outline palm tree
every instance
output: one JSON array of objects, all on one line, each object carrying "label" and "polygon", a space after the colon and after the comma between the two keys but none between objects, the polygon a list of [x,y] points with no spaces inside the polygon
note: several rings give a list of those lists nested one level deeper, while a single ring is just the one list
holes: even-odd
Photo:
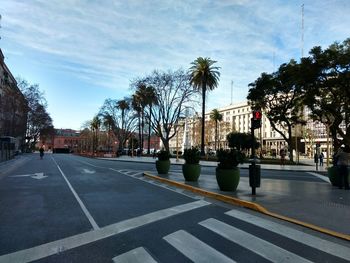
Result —
[{"label": "palm tree", "polygon": [[217,109],[213,109],[211,113],[210,114],[210,119],[214,121],[215,123],[215,151],[217,148],[218,131],[218,122],[222,121],[223,117],[223,116]]},{"label": "palm tree", "polygon": [[140,97],[136,93],[132,95],[132,108],[136,111],[138,118],[139,137],[139,141],[141,144],[141,114],[142,110],[141,106]]},{"label": "palm tree", "polygon": [[[129,109],[130,109],[129,103],[127,99],[125,99],[117,101],[117,108],[121,110],[121,131],[123,134],[126,130],[125,117],[125,111]],[[119,145],[119,148],[124,148],[124,145],[121,145],[121,142]]]},{"label": "palm tree", "polygon": [[98,136],[99,130],[101,123],[101,121],[97,115],[92,119],[92,120],[90,124],[92,132],[93,137],[92,144],[93,156],[97,148],[98,144]]},{"label": "palm tree", "polygon": [[146,89],[145,100],[146,106],[147,104],[149,108],[148,117],[148,146],[147,153],[150,154],[150,146],[151,132],[152,110],[152,106],[155,104],[157,104],[157,96],[154,87],[150,86],[149,85]]},{"label": "palm tree", "polygon": [[141,129],[140,146],[141,152],[143,151],[144,139],[143,140],[144,128],[144,115],[145,117],[144,111],[147,104],[148,99],[147,96],[147,86],[142,82],[137,85],[137,89],[135,93],[135,94],[138,98],[139,102],[139,106],[141,107],[141,112],[140,110],[141,116]]},{"label": "palm tree", "polygon": [[195,89],[199,90],[202,94],[202,112],[201,147],[201,155],[203,156],[205,155],[204,148],[205,122],[205,105],[206,91],[215,89],[218,85],[220,73],[219,72],[219,67],[213,66],[216,62],[208,58],[204,58],[200,57],[191,63],[190,72],[190,82],[194,87]]},{"label": "palm tree", "polygon": [[112,116],[108,113],[103,113],[102,115],[103,121],[103,125],[106,129],[107,130],[108,142],[107,141],[108,147],[108,152],[110,152],[111,146],[110,138],[111,132],[113,128],[114,124],[114,120]]}]

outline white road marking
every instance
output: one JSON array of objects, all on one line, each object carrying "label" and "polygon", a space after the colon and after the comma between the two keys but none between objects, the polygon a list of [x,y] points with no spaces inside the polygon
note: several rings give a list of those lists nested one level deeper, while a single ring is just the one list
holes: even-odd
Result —
[{"label": "white road marking", "polygon": [[121,233],[161,220],[168,218],[172,216],[199,208],[211,204],[205,201],[201,200],[160,210],[134,218],[129,219],[95,230],[69,237],[31,248],[0,256],[0,262],[3,263],[23,263],[41,259],[58,253],[64,251],[88,244]]},{"label": "white road marking", "polygon": [[87,174],[92,174],[97,173],[93,170],[85,169],[84,167],[83,172]]},{"label": "white road marking", "polygon": [[44,173],[36,173],[32,174],[20,175],[9,176],[12,177],[31,177],[31,178],[40,180],[41,179],[46,178],[49,176],[45,176]]},{"label": "white road marking", "polygon": [[307,173],[317,177],[322,180],[327,182],[330,183],[330,181],[328,177],[326,176],[321,175],[313,172],[307,172]]},{"label": "white road marking", "polygon": [[[131,175],[127,173],[124,173],[129,170],[117,170],[112,168],[108,168],[111,170],[125,175],[142,181],[156,186],[161,187],[166,189],[177,193],[191,198],[196,200],[200,200],[204,199],[204,197],[199,195],[195,195],[193,192],[191,195],[186,193],[184,189],[176,188],[170,188],[168,184],[157,181],[155,181],[152,179],[145,177],[140,177]],[[141,172],[142,174],[144,173],[142,172]]]},{"label": "white road marking", "polygon": [[89,165],[96,168],[105,168],[107,167],[97,166],[84,161],[78,160],[76,161],[78,161],[85,164]]},{"label": "white road marking", "polygon": [[199,223],[201,225],[212,231],[233,242],[271,261],[276,263],[285,262],[295,263],[296,262],[301,263],[305,262],[310,263],[310,261],[293,253],[279,247],[253,235],[227,224],[212,218],[206,220]]},{"label": "white road marking", "polygon": [[162,238],[165,240],[188,258],[194,262],[198,263],[203,262],[203,263],[210,262],[218,262],[223,263],[227,262],[229,263],[236,262],[226,256],[198,239],[187,232],[183,230],[178,230],[180,231],[175,232]]},{"label": "white road marking", "polygon": [[290,227],[279,224],[256,216],[236,210],[232,210],[224,214],[226,214],[233,217],[265,229],[301,243],[319,250],[335,256],[340,257],[346,260],[350,260],[350,249],[346,247],[311,235],[294,229]]},{"label": "white road marking", "polygon": [[59,170],[61,174],[66,182],[80,206],[93,228],[95,230],[99,229],[99,227],[93,218],[90,213],[85,206],[72,186],[61,169],[60,167],[54,159],[55,158],[51,157],[54,162]]},{"label": "white road marking", "polygon": [[113,258],[113,262],[118,263],[157,263],[147,251],[142,247],[138,247],[138,248],[132,250],[120,255]]}]

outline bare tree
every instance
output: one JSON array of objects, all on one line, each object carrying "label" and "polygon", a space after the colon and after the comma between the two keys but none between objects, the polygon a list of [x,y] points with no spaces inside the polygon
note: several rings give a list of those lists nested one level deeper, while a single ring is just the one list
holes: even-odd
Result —
[{"label": "bare tree", "polygon": [[192,96],[197,93],[190,84],[190,79],[188,74],[181,70],[175,71],[175,72],[171,71],[165,72],[155,71],[148,76],[142,79],[137,80],[132,84],[137,85],[137,83],[143,83],[148,86],[152,86],[156,95],[156,99],[151,112],[152,118],[150,118],[151,126],[156,135],[160,137],[165,149],[169,151],[169,140],[174,137],[176,133],[176,129],[174,128],[180,116],[185,115],[185,110],[186,106],[189,106],[192,101]]}]

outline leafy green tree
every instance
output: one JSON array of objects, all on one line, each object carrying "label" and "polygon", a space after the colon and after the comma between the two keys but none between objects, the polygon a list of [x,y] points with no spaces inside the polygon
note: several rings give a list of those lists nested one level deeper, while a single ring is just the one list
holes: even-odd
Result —
[{"label": "leafy green tree", "polygon": [[213,109],[211,113],[210,114],[210,119],[214,121],[215,123],[215,151],[217,148],[218,132],[218,122],[221,122],[223,118],[223,116],[217,109]]},{"label": "leafy green tree", "polygon": [[234,148],[240,151],[245,151],[251,149],[254,141],[255,148],[256,147],[257,148],[260,146],[259,145],[255,136],[253,141],[251,134],[246,133],[232,132],[228,134],[226,138],[227,138],[228,144],[230,148]]},{"label": "leafy green tree", "polygon": [[[250,89],[247,98],[252,106],[252,109],[262,109],[269,120],[272,128],[280,134],[284,139],[286,141],[291,153],[293,148],[292,139],[292,128],[298,124],[304,124],[305,122],[301,117],[303,109],[302,98],[303,93],[302,90],[300,77],[301,75],[300,67],[293,59],[289,63],[285,63],[280,66],[277,72],[272,74],[262,73],[260,77],[254,82],[249,84]],[[290,155],[291,161],[293,161],[293,154]]]},{"label": "leafy green tree", "polygon": [[108,113],[101,113],[102,121],[103,126],[107,132],[107,143],[108,151],[110,151],[112,147],[110,137],[113,130],[114,125],[114,121],[112,116]]},{"label": "leafy green tree", "polygon": [[146,105],[148,106],[149,110],[147,114],[148,118],[148,146],[147,153],[150,154],[150,147],[151,133],[152,111],[153,105],[157,104],[157,95],[155,90],[153,86],[147,86],[145,96],[146,94],[145,101]]},{"label": "leafy green tree", "polygon": [[136,113],[138,121],[138,127],[139,133],[138,131],[139,138],[139,142],[143,141],[142,140],[142,125],[141,116],[143,109],[142,111],[141,100],[140,95],[136,93],[132,95],[132,102],[131,104],[133,109]]},{"label": "leafy green tree", "polygon": [[313,48],[310,52],[310,56],[301,60],[301,65],[303,76],[303,85],[305,94],[304,98],[304,102],[310,110],[312,119],[329,126],[335,149],[337,149],[342,143],[350,145],[350,38],[340,43],[334,43],[324,50],[318,46]]},{"label": "leafy green tree", "polygon": [[93,137],[92,138],[92,149],[93,153],[95,153],[97,149],[99,140],[98,139],[99,132],[101,124],[101,121],[98,115],[96,115],[92,120],[90,124],[90,126],[92,133]]},{"label": "leafy green tree", "polygon": [[204,156],[205,154],[204,146],[205,126],[205,108],[206,92],[215,89],[218,85],[220,73],[219,72],[219,67],[215,66],[216,61],[214,61],[209,58],[198,57],[196,60],[191,63],[190,72],[190,82],[194,87],[196,89],[201,92],[202,96],[202,116],[201,139],[201,155]]},{"label": "leafy green tree", "polygon": [[131,98],[125,98],[121,100],[106,99],[103,105],[100,110],[100,115],[110,115],[113,120],[113,132],[119,143],[118,145],[118,149],[121,150],[125,147],[126,142],[134,131],[136,126],[135,121],[136,117],[131,106]]},{"label": "leafy green tree", "polygon": [[39,139],[41,132],[52,126],[52,120],[47,110],[47,102],[44,96],[43,92],[40,92],[39,85],[35,84],[33,85],[22,79],[18,79],[18,85],[28,103],[27,127],[26,132],[26,148],[33,150],[35,146]]},{"label": "leafy green tree", "polygon": [[[152,109],[153,105],[157,103],[157,98],[155,90],[152,86],[146,86],[144,82],[139,82],[135,84],[136,90],[133,96],[133,100],[132,104],[135,111],[137,112],[139,120],[139,139],[141,143],[141,146],[143,146],[144,138],[143,140],[145,122],[144,119],[146,116],[148,124],[148,154],[150,154],[150,147],[151,127]],[[145,109],[148,108],[148,111]]]}]

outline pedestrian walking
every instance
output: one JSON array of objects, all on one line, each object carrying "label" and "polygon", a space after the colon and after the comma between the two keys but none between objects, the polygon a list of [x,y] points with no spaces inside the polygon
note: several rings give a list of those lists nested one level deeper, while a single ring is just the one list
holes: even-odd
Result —
[{"label": "pedestrian walking", "polygon": [[41,146],[39,150],[40,154],[40,159],[43,159],[44,153],[44,148],[42,147]]},{"label": "pedestrian walking", "polygon": [[280,152],[281,161],[281,165],[285,165],[285,158],[286,154],[284,149],[281,149]]},{"label": "pedestrian walking", "polygon": [[323,163],[324,157],[324,155],[322,151],[319,156],[319,157],[320,166],[324,166],[323,165],[324,161]]},{"label": "pedestrian walking", "polygon": [[350,149],[349,145],[345,145],[347,146],[340,147],[336,155],[337,160],[337,164],[340,178],[339,183],[339,189],[342,189],[344,186],[344,189],[349,190],[348,171],[348,167],[350,163]]},{"label": "pedestrian walking", "polygon": [[317,166],[318,165],[318,161],[319,157],[318,158],[317,151],[314,155],[314,162]]}]

